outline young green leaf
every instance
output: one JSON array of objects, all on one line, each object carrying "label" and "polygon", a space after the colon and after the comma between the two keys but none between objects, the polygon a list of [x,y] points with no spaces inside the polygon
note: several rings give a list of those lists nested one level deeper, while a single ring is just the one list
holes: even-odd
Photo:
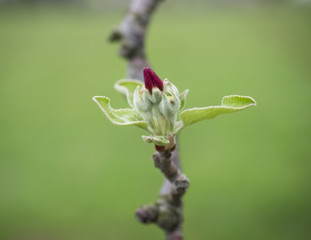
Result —
[{"label": "young green leaf", "polygon": [[189,91],[189,89],[186,89],[186,90],[182,92],[179,96],[180,102],[181,100],[180,109],[178,110],[180,110],[184,107],[186,100],[187,95]]},{"label": "young green leaf", "polygon": [[227,96],[223,97],[222,102],[220,106],[212,106],[200,108],[196,108],[188,109],[185,110],[180,113],[180,119],[182,120],[183,124],[183,128],[184,128],[200,121],[207,119],[212,119],[221,114],[228,113],[237,112],[252,106],[255,106],[256,104],[255,100],[252,98],[247,96],[231,95],[232,96]]},{"label": "young green leaf", "polygon": [[110,100],[108,97],[100,96],[96,96],[92,98],[99,106],[109,120],[113,123],[117,125],[131,125],[136,126],[148,131],[148,123],[142,120],[142,119],[138,113],[133,109],[115,109],[110,106]]},{"label": "young green leaf", "polygon": [[133,95],[137,86],[142,86],[143,84],[142,82],[135,80],[126,79],[122,79],[122,80],[117,81],[115,85],[114,84],[115,89],[126,96],[128,103],[132,108],[134,108],[133,101]]}]

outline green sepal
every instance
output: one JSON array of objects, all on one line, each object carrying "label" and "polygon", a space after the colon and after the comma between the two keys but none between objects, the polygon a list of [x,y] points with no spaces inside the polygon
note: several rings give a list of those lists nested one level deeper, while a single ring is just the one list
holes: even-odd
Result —
[{"label": "green sepal", "polygon": [[157,145],[160,146],[164,146],[171,142],[168,140],[163,136],[142,136],[143,141],[147,143],[152,143],[152,142]]},{"label": "green sepal", "polygon": [[106,117],[113,123],[117,125],[122,125],[129,126],[131,125],[136,126],[148,131],[148,123],[142,120],[141,116],[138,114],[136,110],[132,109],[115,109],[110,106],[110,100],[108,97],[100,96],[96,96],[92,98],[99,106],[101,110],[105,113]]},{"label": "green sepal", "polygon": [[184,128],[200,121],[207,119],[212,119],[221,114],[237,112],[252,106],[255,106],[256,104],[255,100],[252,98],[247,96],[232,95],[223,97],[222,102],[220,106],[212,106],[200,108],[197,108],[187,109],[181,112],[179,116],[183,123],[183,128]]},{"label": "green sepal", "polygon": [[133,108],[134,108],[133,100],[133,96],[137,86],[142,86],[143,84],[143,83],[137,80],[126,79],[122,79],[118,81],[117,81],[115,85],[114,86],[117,91],[125,95],[127,99],[129,105]]},{"label": "green sepal", "polygon": [[180,106],[179,110],[183,110],[182,109],[185,105],[187,95],[189,91],[189,89],[186,89],[186,90],[182,92],[179,96],[180,102]]}]

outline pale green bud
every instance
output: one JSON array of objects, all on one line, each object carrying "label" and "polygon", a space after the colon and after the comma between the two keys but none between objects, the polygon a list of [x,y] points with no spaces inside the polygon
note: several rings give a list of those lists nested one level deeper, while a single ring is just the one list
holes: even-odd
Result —
[{"label": "pale green bud", "polygon": [[179,96],[179,92],[176,86],[167,79],[165,79],[163,83],[164,83],[164,91],[165,93],[169,93],[171,95]]},{"label": "pale green bud", "polygon": [[163,84],[163,91],[157,87],[153,87],[151,90],[146,88],[145,86],[137,87],[134,93],[133,100],[134,106],[148,124],[151,130],[154,134],[159,135],[166,136],[174,132],[175,122],[176,124],[177,114],[181,105],[181,101],[179,98],[179,92],[177,88],[171,83],[166,79]]},{"label": "pale green bud", "polygon": [[174,123],[176,119],[177,113],[179,110],[181,106],[181,102],[179,96],[179,92],[175,85],[170,82],[166,79],[164,81],[164,90],[163,99],[161,103],[160,104],[160,108],[163,114],[168,115],[169,119],[170,117],[172,121],[170,122]]},{"label": "pale green bud", "polygon": [[147,98],[152,102],[154,106],[159,104],[161,102],[162,98],[162,92],[157,88],[153,88],[152,90],[152,94],[150,94],[145,88],[144,90],[146,91],[144,91]]},{"label": "pale green bud", "polygon": [[173,95],[169,96],[164,93],[163,95],[163,99],[161,103],[160,104],[161,112],[162,110],[163,114],[177,114],[177,113],[180,108],[180,100],[178,96]]},{"label": "pale green bud", "polygon": [[139,86],[137,86],[133,95],[133,102],[134,106],[138,111],[138,112],[142,113],[146,113],[151,111],[153,103],[152,105],[152,103],[148,98],[146,95],[146,92],[144,88]]}]

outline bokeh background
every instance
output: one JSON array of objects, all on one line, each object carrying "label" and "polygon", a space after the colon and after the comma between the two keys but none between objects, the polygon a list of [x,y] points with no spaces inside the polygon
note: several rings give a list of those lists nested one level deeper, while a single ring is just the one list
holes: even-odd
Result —
[{"label": "bokeh background", "polygon": [[[0,3],[0,210],[0,240],[79,240],[164,239],[163,233],[155,226],[144,226],[136,222],[134,212],[139,205],[154,201],[162,184],[162,176],[152,163],[153,146],[142,142],[140,129],[112,125],[91,99],[95,94],[111,96],[113,107],[126,107],[126,102],[113,88],[113,83],[126,75],[126,62],[117,55],[118,45],[112,45],[106,40],[112,29],[120,23],[129,1],[114,0],[106,1],[2,1]],[[311,64],[311,1],[198,1],[167,0],[162,3],[154,15],[148,32],[147,51],[154,70],[163,78],[173,81],[181,90],[189,88],[187,107],[217,105],[223,96],[233,94],[249,95],[256,99],[258,107],[199,123],[181,133],[179,139],[183,170],[191,180],[191,187],[184,199],[185,224],[184,231],[186,239],[240,240],[306,240],[311,238],[311,178],[310,116]]]}]

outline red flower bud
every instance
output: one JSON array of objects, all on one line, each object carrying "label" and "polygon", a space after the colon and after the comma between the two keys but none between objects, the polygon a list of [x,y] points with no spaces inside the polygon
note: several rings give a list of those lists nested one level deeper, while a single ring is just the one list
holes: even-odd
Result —
[{"label": "red flower bud", "polygon": [[156,73],[149,68],[144,68],[143,72],[144,74],[145,87],[152,95],[152,89],[156,87],[162,91],[163,91],[163,83],[161,79],[156,75]]}]

